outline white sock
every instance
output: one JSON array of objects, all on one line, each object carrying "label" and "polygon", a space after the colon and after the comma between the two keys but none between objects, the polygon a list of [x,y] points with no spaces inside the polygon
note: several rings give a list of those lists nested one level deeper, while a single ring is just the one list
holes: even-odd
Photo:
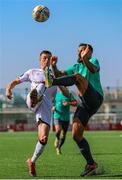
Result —
[{"label": "white sock", "polygon": [[43,145],[38,141],[36,145],[36,147],[33,155],[31,159],[31,160],[34,164],[36,161],[42,153],[45,146],[46,145]]}]

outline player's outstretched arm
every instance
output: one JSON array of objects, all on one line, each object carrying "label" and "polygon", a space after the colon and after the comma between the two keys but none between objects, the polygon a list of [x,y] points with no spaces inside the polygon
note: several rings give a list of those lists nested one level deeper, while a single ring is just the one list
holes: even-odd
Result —
[{"label": "player's outstretched arm", "polygon": [[6,89],[6,95],[8,99],[12,99],[12,89],[17,85],[21,83],[19,79],[14,79],[16,80],[12,80],[8,85]]}]

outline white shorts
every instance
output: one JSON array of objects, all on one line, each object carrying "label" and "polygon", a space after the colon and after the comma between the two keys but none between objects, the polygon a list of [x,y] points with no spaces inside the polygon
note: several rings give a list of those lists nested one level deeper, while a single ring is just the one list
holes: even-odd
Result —
[{"label": "white shorts", "polygon": [[40,121],[39,120],[39,119],[46,123],[46,124],[50,125],[51,121],[51,106],[47,103],[47,99],[45,95],[43,97],[42,101],[40,102],[33,108],[30,107],[30,92],[27,96],[27,100],[26,102],[28,107],[31,111],[35,113],[36,118],[36,122]]},{"label": "white shorts", "polygon": [[36,117],[36,121],[38,122],[40,118],[43,122],[44,122],[50,126],[51,122],[51,115],[52,113],[51,112],[52,106],[49,106],[45,100],[46,98],[44,95],[42,102],[37,109],[35,113]]},{"label": "white shorts", "polygon": [[[52,104],[52,97],[54,97],[55,92],[56,94],[56,89],[58,88],[54,87],[51,87],[53,88],[48,88],[46,91],[41,92],[41,91],[39,92],[39,89],[37,89],[39,93],[41,95],[43,94],[43,96],[42,101],[37,103],[37,105],[33,108],[29,105],[31,104],[30,101],[30,92],[27,96],[27,98],[26,102],[29,109],[35,113],[36,117],[36,121],[37,123],[40,119],[47,124],[50,125],[51,121],[51,117],[52,113],[51,114]],[[42,88],[43,90],[43,86],[42,85],[40,89]],[[43,93],[44,92],[44,94]]]}]

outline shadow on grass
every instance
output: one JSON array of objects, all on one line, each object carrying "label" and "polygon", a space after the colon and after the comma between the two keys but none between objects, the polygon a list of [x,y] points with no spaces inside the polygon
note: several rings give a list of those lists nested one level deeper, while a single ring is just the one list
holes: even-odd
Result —
[{"label": "shadow on grass", "polygon": [[103,167],[101,167],[97,169],[96,174],[94,177],[95,178],[99,178],[97,177],[102,178],[102,177],[105,178],[110,178],[108,179],[116,178],[120,178],[121,177],[122,179],[122,174],[115,174],[111,175],[106,172]]},{"label": "shadow on grass", "polygon": [[93,153],[93,155],[122,155],[122,153],[112,153],[108,152],[104,152],[102,153]]},{"label": "shadow on grass", "polygon": [[106,174],[104,175],[105,174],[101,175],[97,174],[99,175],[95,175],[99,177],[105,177],[103,178],[107,177],[108,179],[108,177],[113,178],[111,177],[115,178],[113,177],[117,178],[120,178],[120,176],[122,180],[122,174],[112,175],[107,174],[109,175]]},{"label": "shadow on grass", "polygon": [[[114,153],[110,152],[112,153],[108,152],[104,152],[102,153],[91,153],[94,155],[122,155],[122,153]],[[76,154],[81,156],[81,153],[79,152]]]}]

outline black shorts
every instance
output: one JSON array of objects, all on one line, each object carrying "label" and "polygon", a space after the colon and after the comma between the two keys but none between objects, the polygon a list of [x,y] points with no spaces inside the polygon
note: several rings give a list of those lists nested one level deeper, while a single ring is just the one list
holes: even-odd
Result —
[{"label": "black shorts", "polygon": [[66,133],[67,131],[69,126],[69,122],[71,121],[63,121],[60,119],[54,119],[54,125],[58,125],[62,127],[62,130],[63,128]]},{"label": "black shorts", "polygon": [[90,83],[89,82],[87,89],[82,97],[80,97],[82,102],[81,106],[78,106],[74,115],[74,118],[79,118],[81,122],[84,126],[86,126],[88,122],[90,117],[97,112],[103,101],[103,96],[96,91]]}]

